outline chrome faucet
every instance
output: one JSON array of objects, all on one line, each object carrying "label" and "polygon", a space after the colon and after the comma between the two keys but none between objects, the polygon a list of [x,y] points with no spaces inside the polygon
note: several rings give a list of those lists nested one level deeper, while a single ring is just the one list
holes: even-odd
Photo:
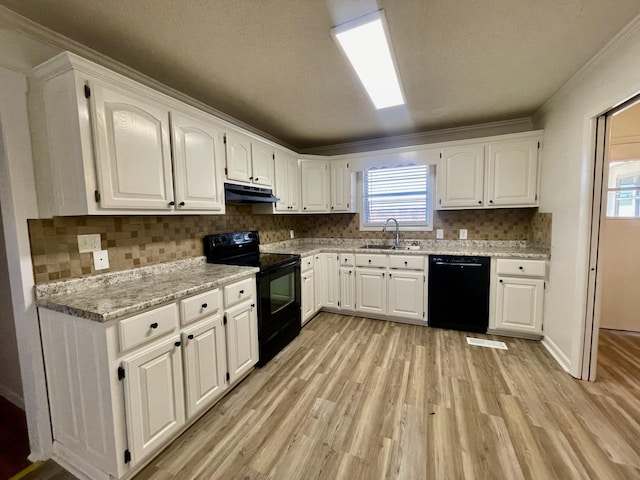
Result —
[{"label": "chrome faucet", "polygon": [[399,230],[399,226],[398,221],[394,218],[390,218],[388,219],[387,219],[383,227],[383,232],[386,232],[389,222],[395,222],[395,228],[396,234],[394,246],[396,248],[399,246],[400,242]]}]

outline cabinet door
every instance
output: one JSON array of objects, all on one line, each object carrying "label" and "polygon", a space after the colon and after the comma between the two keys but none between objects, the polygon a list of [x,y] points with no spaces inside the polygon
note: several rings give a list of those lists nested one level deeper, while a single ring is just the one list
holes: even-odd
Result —
[{"label": "cabinet door", "polygon": [[333,212],[346,212],[350,210],[351,192],[351,188],[349,162],[345,160],[338,161],[330,161],[330,197],[331,195],[330,210]]},{"label": "cabinet door", "polygon": [[171,437],[185,422],[182,364],[180,337],[175,337],[123,361],[122,365],[125,370],[124,380],[126,417],[129,446],[132,456],[132,465],[136,464]]},{"label": "cabinet door", "polygon": [[512,205],[516,206],[537,204],[538,140],[522,140],[521,141],[503,142],[492,143],[487,146],[488,177],[487,182],[487,205],[505,206]]},{"label": "cabinet door", "polygon": [[388,288],[388,314],[393,317],[397,317],[406,318],[414,320],[424,320],[424,297],[426,286],[424,273],[398,270],[389,271]]},{"label": "cabinet door", "polygon": [[374,313],[380,315],[386,315],[387,309],[386,270],[366,269],[356,269],[356,311],[366,313]]},{"label": "cabinet door", "polygon": [[133,94],[117,88],[96,83],[91,83],[91,102],[96,165],[101,207],[106,208],[170,210],[174,201],[169,133],[169,115],[167,107],[150,99],[138,97]]},{"label": "cabinet door", "polygon": [[173,145],[175,196],[176,208],[180,210],[209,210],[224,213],[224,192],[223,183],[224,153],[221,133],[211,124],[182,113],[171,112],[171,130]]},{"label": "cabinet door", "polygon": [[291,213],[300,211],[300,170],[297,158],[290,156],[288,160],[288,180],[289,188],[288,199]]},{"label": "cabinet door", "polygon": [[251,149],[251,142],[249,138],[243,135],[234,133],[227,133],[225,137],[226,147],[226,175],[229,180],[235,180],[245,182],[251,182],[252,178]]},{"label": "cabinet door", "polygon": [[301,186],[302,208],[302,212],[325,212],[329,211],[329,185],[328,162],[316,160],[302,160],[300,169],[301,175]]},{"label": "cabinet door", "polygon": [[439,162],[437,175],[438,181],[438,207],[478,207],[483,205],[484,163],[484,145],[470,145],[466,146],[443,149],[441,161]]},{"label": "cabinet door", "polygon": [[243,375],[252,369],[259,359],[256,309],[254,299],[227,310],[226,315],[226,332],[228,356],[228,368],[230,376],[230,384]]},{"label": "cabinet door", "polygon": [[339,306],[341,310],[349,311],[353,311],[355,308],[355,270],[351,267],[341,267],[339,270],[340,297]]},{"label": "cabinet door", "polygon": [[301,292],[302,314],[302,323],[303,325],[309,321],[313,317],[316,312],[315,293],[315,280],[314,269],[307,271],[301,275]]},{"label": "cabinet door", "polygon": [[320,310],[327,302],[329,296],[327,279],[327,264],[324,260],[324,254],[317,254],[314,258],[315,289],[315,311]]},{"label": "cabinet door", "polygon": [[277,152],[274,161],[274,187],[273,194],[281,200],[275,204],[275,210],[280,211],[287,212],[291,211],[291,202],[289,196],[290,192],[289,179],[289,163],[290,157],[286,154],[282,152]]},{"label": "cabinet door", "polygon": [[256,184],[271,187],[274,183],[273,179],[274,173],[274,152],[272,148],[266,145],[256,142],[252,142],[251,146],[252,150],[252,182]]},{"label": "cabinet door", "polygon": [[496,296],[496,328],[501,329],[534,334],[542,334],[542,325],[544,285],[544,280],[504,277],[498,276]]},{"label": "cabinet door", "polygon": [[217,315],[201,323],[197,326],[186,330],[182,333],[182,339],[184,346],[184,367],[186,394],[187,414],[189,418],[208,406],[223,394],[227,387],[226,378],[227,367],[225,331],[221,315]]}]

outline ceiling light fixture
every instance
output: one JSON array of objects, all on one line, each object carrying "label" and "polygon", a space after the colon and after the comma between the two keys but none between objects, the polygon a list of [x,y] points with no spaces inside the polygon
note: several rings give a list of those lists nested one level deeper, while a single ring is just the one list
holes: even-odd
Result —
[{"label": "ceiling light fixture", "polygon": [[376,108],[381,109],[404,104],[405,102],[392,53],[384,11],[380,10],[354,20],[332,28],[331,32],[345,53],[361,81]]}]

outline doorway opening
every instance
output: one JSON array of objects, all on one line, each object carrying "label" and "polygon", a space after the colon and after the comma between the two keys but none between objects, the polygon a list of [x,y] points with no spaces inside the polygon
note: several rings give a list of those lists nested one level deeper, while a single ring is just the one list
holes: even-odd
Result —
[{"label": "doorway opening", "polygon": [[594,381],[600,367],[601,379],[616,378],[640,378],[640,295],[637,294],[640,268],[640,97],[636,97],[599,117],[597,121],[590,259],[590,271],[583,360],[582,379]]}]

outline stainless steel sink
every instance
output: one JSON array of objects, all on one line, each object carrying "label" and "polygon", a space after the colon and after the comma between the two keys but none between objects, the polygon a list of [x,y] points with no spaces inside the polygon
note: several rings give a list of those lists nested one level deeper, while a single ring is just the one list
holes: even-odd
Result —
[{"label": "stainless steel sink", "polygon": [[396,245],[382,245],[370,244],[366,244],[361,246],[358,248],[365,249],[375,249],[392,250],[396,249]]}]

